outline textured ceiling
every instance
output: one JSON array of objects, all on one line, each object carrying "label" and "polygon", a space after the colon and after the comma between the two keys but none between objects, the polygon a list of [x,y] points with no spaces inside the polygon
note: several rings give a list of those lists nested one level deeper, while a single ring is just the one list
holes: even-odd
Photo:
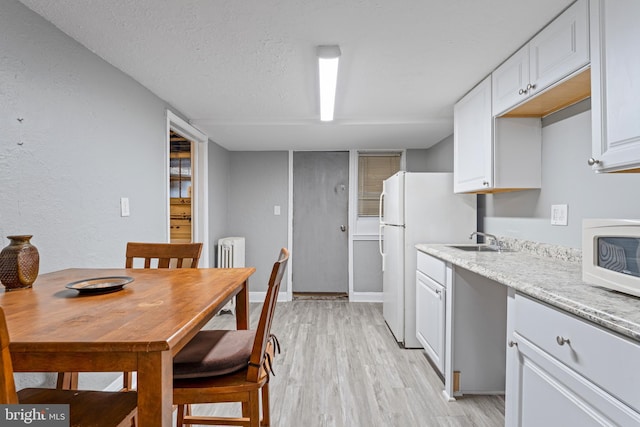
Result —
[{"label": "textured ceiling", "polygon": [[[230,150],[333,149],[362,148],[427,148],[452,133],[453,103],[573,1],[569,0],[184,0],[20,0],[84,46],[129,75],[176,108],[217,143]],[[319,123],[315,46],[323,44],[340,44],[341,52],[335,122]]]}]

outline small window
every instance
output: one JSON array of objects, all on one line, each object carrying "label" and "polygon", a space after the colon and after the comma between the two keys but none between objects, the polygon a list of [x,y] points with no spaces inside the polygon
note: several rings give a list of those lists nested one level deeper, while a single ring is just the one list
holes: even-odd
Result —
[{"label": "small window", "polygon": [[358,217],[365,217],[378,216],[379,204],[379,198],[382,191],[383,181],[400,170],[401,153],[359,153],[358,162]]}]

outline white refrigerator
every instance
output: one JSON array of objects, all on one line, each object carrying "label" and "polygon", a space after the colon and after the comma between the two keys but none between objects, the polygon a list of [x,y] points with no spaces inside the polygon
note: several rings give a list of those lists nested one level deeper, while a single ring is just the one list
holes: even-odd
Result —
[{"label": "white refrigerator", "polygon": [[421,173],[399,172],[384,181],[380,202],[379,251],[382,257],[383,283],[383,316],[397,342],[406,348],[421,348],[416,336],[416,264],[417,252],[415,245],[421,243],[468,243],[471,232],[475,231],[477,226],[476,205],[476,196],[468,194],[453,194],[453,173]]}]

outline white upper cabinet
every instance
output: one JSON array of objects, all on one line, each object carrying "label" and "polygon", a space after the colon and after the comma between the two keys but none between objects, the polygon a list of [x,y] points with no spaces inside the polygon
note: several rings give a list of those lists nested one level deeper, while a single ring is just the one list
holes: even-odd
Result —
[{"label": "white upper cabinet", "polygon": [[473,191],[493,187],[492,123],[491,106],[491,78],[487,77],[454,106],[454,189],[456,193]]},{"label": "white upper cabinet", "polygon": [[589,11],[587,0],[578,0],[541,31],[523,47],[493,72],[493,106],[492,111],[494,116],[500,115],[559,82],[589,64],[590,59],[589,42]]},{"label": "white upper cabinet", "polygon": [[454,106],[454,193],[487,193],[537,188],[541,187],[541,120],[537,118],[493,118],[491,110],[491,77],[489,76],[474,88]]},{"label": "white upper cabinet", "polygon": [[591,21],[592,89],[592,158],[587,161],[598,172],[604,172],[626,170],[640,171],[640,48],[637,44],[640,40],[640,0],[619,0],[613,1],[591,0]]},{"label": "white upper cabinet", "polygon": [[508,109],[524,101],[530,96],[526,86],[530,84],[529,73],[529,45],[527,44],[513,55],[492,73],[493,93],[493,115],[498,115]]}]

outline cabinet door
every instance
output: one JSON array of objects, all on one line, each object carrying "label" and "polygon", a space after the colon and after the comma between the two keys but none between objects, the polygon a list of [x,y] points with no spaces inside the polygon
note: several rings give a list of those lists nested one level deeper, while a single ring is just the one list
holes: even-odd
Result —
[{"label": "cabinet door", "polygon": [[529,45],[526,45],[513,55],[492,73],[492,84],[493,88],[492,99],[492,114],[496,116],[527,99],[529,95],[527,88],[530,80],[529,75],[530,62],[529,49]]},{"label": "cabinet door", "polygon": [[528,43],[501,65],[492,73],[493,85],[493,115],[498,116],[582,68],[590,63],[589,40],[588,0],[579,0],[554,20]]},{"label": "cabinet door", "polygon": [[613,1],[591,0],[591,39],[592,75],[592,157],[597,162],[593,168],[598,171],[610,171],[640,168],[640,85],[637,78],[640,73],[640,58],[637,41],[640,40],[640,2],[636,0],[619,0]]},{"label": "cabinet door", "polygon": [[417,338],[423,346],[426,352],[441,373],[444,373],[445,306],[446,296],[444,287],[419,271],[417,271],[416,284],[416,332]]},{"label": "cabinet door", "polygon": [[454,192],[459,193],[476,191],[491,188],[493,184],[493,159],[491,97],[491,77],[489,76],[473,89],[454,106]]},{"label": "cabinet door", "polygon": [[514,426],[529,427],[601,426],[618,425],[623,426],[640,425],[640,415],[612,397],[516,333],[512,336],[517,344],[508,349],[508,358],[515,358],[510,365],[512,369],[507,372],[507,381],[513,380],[517,386],[505,400],[507,414]]},{"label": "cabinet door", "polygon": [[529,59],[530,66],[529,73],[530,83],[529,95],[533,96],[538,92],[561,80],[589,63],[590,58],[589,51],[589,27],[588,4],[587,0],[579,0],[548,25],[535,37],[529,42]]}]

